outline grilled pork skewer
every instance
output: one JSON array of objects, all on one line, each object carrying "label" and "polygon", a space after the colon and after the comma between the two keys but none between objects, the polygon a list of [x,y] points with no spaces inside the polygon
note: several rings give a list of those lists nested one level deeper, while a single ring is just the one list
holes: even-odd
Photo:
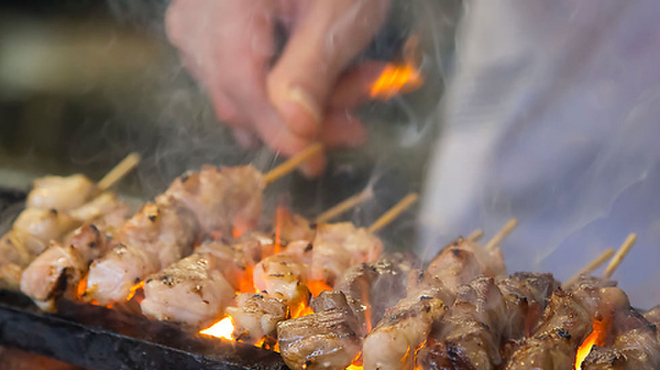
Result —
[{"label": "grilled pork skewer", "polygon": [[581,365],[581,370],[610,370],[655,369],[660,368],[660,343],[658,339],[656,326],[630,306],[627,296],[620,290],[620,299],[616,307],[612,307],[614,314],[612,321],[614,329],[614,339],[608,348],[594,346]]},{"label": "grilled pork skewer", "polygon": [[544,314],[543,321],[533,336],[520,342],[508,361],[506,369],[512,370],[533,369],[569,369],[573,367],[577,350],[580,345],[590,332],[592,327],[592,318],[607,312],[618,305],[622,292],[614,286],[615,282],[594,278],[583,278],[569,291],[557,290],[552,296]]},{"label": "grilled pork skewer", "polygon": [[535,328],[545,307],[546,300],[560,284],[549,274],[518,273],[497,282],[492,278],[481,276],[459,289],[457,296],[448,314],[439,322],[435,323],[431,338],[432,346],[423,349],[419,356],[420,361],[424,369],[494,369],[501,365],[502,361],[500,350],[507,341],[519,339]]},{"label": "grilled pork skewer", "polygon": [[[363,349],[364,369],[373,370],[399,369],[401,363],[407,363],[412,366],[415,352],[426,339],[431,329],[431,324],[439,320],[443,316],[446,309],[453,301],[453,296],[461,285],[467,284],[480,274],[491,277],[499,277],[506,276],[506,270],[501,252],[495,242],[489,250],[475,242],[460,238],[443,248],[432,260],[427,269],[428,274],[433,278],[425,278],[426,286],[439,291],[448,291],[452,294],[444,297],[443,305],[431,304],[432,308],[427,308],[428,303],[420,297],[435,297],[424,290],[416,297],[409,296],[390,310],[386,316],[370,334],[365,339]],[[426,309],[431,310],[422,314],[407,317],[408,313]],[[382,356],[384,351],[388,356]]]}]

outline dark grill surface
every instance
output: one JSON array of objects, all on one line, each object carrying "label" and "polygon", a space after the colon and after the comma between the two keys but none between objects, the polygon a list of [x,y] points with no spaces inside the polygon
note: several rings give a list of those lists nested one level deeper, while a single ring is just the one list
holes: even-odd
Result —
[{"label": "dark grill surface", "polygon": [[[207,338],[193,333],[187,333],[174,326],[152,321],[144,317],[92,305],[81,305],[66,301],[58,302],[58,314],[54,315],[40,312],[26,296],[16,292],[0,291],[0,346],[12,347],[91,369],[102,370],[148,370],[175,369],[179,370],[206,369],[247,369],[264,370],[287,369],[279,354],[252,346]],[[25,199],[24,193],[0,189],[0,210],[10,208]]]}]

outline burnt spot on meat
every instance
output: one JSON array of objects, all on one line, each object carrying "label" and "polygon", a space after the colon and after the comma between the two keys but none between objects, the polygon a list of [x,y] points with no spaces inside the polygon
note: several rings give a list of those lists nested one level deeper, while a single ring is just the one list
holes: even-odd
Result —
[{"label": "burnt spot on meat", "polygon": [[189,179],[190,175],[191,174],[187,172],[183,174],[180,178],[182,183],[184,183]]},{"label": "burnt spot on meat", "polygon": [[134,284],[136,284],[140,282],[140,278],[138,277],[134,280]]},{"label": "burnt spot on meat", "polygon": [[88,243],[88,247],[91,248],[95,248],[97,245],[95,241],[91,241]]},{"label": "burnt spot on meat", "polygon": [[174,285],[174,281],[171,276],[167,275],[162,275],[160,279],[163,283],[164,284],[170,286],[170,287]]},{"label": "burnt spot on meat", "polygon": [[50,211],[52,214],[56,216],[58,213],[58,211],[56,209],[52,208],[51,207]]},{"label": "burnt spot on meat", "polygon": [[312,243],[310,243],[305,247],[304,252],[307,252],[312,251],[313,247]]},{"label": "burnt spot on meat", "polygon": [[558,328],[557,327],[556,332],[561,338],[567,339],[571,339],[571,334],[566,330],[562,328]]},{"label": "burnt spot on meat", "polygon": [[154,280],[151,278],[147,279],[146,282],[147,284],[151,282],[152,281]]},{"label": "burnt spot on meat", "polygon": [[260,294],[255,294],[255,295],[254,297],[258,299],[264,299],[264,296]]},{"label": "burnt spot on meat", "polygon": [[151,215],[148,215],[148,217],[151,222],[155,222],[157,218],[157,215],[153,214],[149,214]]},{"label": "burnt spot on meat", "polygon": [[456,248],[452,248],[451,251],[454,255],[455,257],[460,258],[464,258],[464,251],[460,249]]},{"label": "burnt spot on meat", "polygon": [[282,278],[286,275],[278,273],[273,273],[275,274],[269,274],[269,276],[278,278]]},{"label": "burnt spot on meat", "polygon": [[72,269],[70,268],[64,268],[61,272],[57,279],[54,287],[52,291],[50,291],[46,299],[49,300],[55,297],[61,296],[67,289],[67,283],[71,275]]},{"label": "burnt spot on meat", "polygon": [[316,222],[311,222],[309,225],[310,229],[314,230],[317,229],[318,225]]}]

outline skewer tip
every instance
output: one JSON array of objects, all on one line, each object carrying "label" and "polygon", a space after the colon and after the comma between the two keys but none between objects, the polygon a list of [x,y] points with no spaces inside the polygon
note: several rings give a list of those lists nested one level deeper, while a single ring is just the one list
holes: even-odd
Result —
[{"label": "skewer tip", "polygon": [[603,275],[602,279],[608,279],[612,276],[636,242],[637,240],[637,235],[631,232],[616,253],[608,265]]}]

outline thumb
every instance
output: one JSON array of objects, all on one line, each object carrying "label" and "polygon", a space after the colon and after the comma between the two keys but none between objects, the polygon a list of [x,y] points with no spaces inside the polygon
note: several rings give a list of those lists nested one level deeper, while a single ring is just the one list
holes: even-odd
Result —
[{"label": "thumb", "polygon": [[279,60],[268,76],[268,93],[270,99],[291,131],[300,137],[315,138],[319,133],[328,100],[339,76],[354,57],[366,46],[376,33],[385,19],[389,6],[389,0],[318,0],[302,2],[306,8],[299,11],[298,22],[294,25],[292,34]]}]

